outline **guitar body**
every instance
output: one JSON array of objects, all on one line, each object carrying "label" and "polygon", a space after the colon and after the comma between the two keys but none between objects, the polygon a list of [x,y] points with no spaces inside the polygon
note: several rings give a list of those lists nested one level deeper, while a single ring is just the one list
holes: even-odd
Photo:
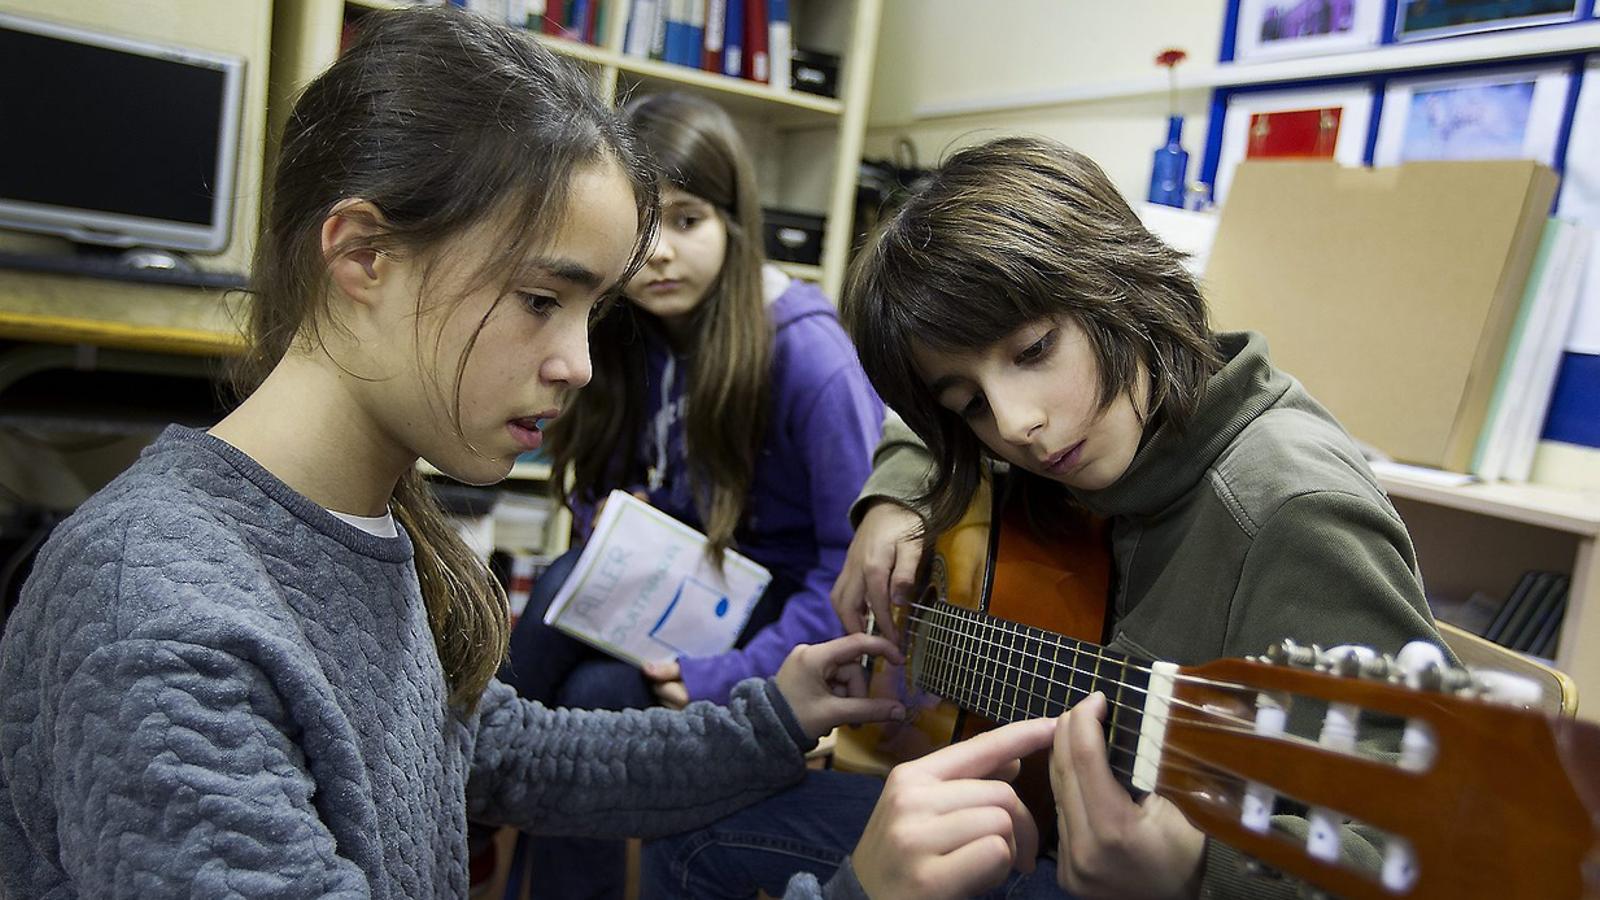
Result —
[{"label": "guitar body", "polygon": [[[1112,562],[1103,524],[1084,516],[1080,531],[1052,541],[1041,541],[1023,519],[1021,504],[1007,501],[1004,482],[987,481],[959,524],[937,537],[918,583],[919,596],[1092,643],[1103,641]],[[909,713],[905,721],[867,725],[841,730],[833,758],[836,769],[883,774],[895,765],[994,727],[996,723],[915,687],[911,674],[921,662],[919,641],[907,639],[905,667],[878,661],[870,682],[873,696],[899,698]],[[1053,832],[1054,808],[1045,753],[1026,761],[1015,786],[1042,830]],[[897,611],[897,628],[902,635],[911,635],[902,610]]]}]

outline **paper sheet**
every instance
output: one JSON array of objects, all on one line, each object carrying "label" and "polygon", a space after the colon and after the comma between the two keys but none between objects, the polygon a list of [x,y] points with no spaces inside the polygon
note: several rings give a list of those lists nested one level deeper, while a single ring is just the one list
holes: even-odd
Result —
[{"label": "paper sheet", "polygon": [[772,577],[767,569],[737,553],[726,551],[721,573],[705,558],[705,536],[623,491],[613,491],[579,560],[546,612],[545,622],[636,666],[686,656],[707,656],[730,650]]}]

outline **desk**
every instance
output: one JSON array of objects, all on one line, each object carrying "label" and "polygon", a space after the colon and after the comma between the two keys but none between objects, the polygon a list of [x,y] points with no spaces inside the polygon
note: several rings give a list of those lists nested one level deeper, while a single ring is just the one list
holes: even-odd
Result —
[{"label": "desk", "polygon": [[240,334],[248,297],[240,293],[0,270],[0,338],[39,343],[77,344],[174,354],[214,356],[236,354],[244,348]]}]

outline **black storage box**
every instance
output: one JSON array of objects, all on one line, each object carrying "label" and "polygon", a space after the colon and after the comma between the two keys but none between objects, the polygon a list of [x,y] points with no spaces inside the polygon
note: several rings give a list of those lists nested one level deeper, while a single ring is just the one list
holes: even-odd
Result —
[{"label": "black storage box", "polygon": [[796,48],[791,55],[791,86],[793,90],[834,98],[838,97],[838,80],[840,59],[838,55]]},{"label": "black storage box", "polygon": [[771,208],[763,209],[763,241],[765,254],[769,260],[815,265],[820,264],[825,217],[817,214]]}]

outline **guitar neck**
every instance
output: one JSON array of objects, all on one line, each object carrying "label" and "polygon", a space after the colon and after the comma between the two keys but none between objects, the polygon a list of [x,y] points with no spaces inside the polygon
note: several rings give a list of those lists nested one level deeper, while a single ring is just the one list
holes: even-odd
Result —
[{"label": "guitar neck", "polygon": [[911,679],[917,687],[1000,724],[1032,718],[1057,716],[1096,691],[1105,693],[1109,706],[1105,724],[1113,769],[1127,780],[1138,739],[1150,676],[1150,662],[1097,645],[938,601],[914,604],[910,628],[914,650],[910,662]]}]

